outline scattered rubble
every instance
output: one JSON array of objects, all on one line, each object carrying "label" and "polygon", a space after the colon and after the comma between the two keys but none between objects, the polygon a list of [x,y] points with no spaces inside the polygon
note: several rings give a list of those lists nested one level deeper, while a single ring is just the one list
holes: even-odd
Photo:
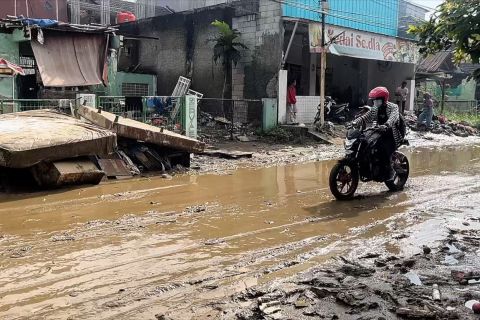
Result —
[{"label": "scattered rubble", "polygon": [[[456,271],[441,267],[441,262],[445,256],[454,253],[463,253],[459,260],[467,260],[473,266],[477,265],[476,248],[469,242],[471,237],[477,237],[480,242],[480,231],[471,230],[451,234],[440,247],[432,248],[423,246],[423,252],[412,256],[392,256],[369,254],[357,257],[358,261],[341,257],[334,259],[334,263],[326,266],[316,267],[292,278],[250,289],[231,298],[233,303],[224,309],[225,314],[232,315],[231,319],[272,319],[271,315],[280,315],[286,319],[343,319],[347,320],[376,319],[477,319],[474,314],[480,312],[479,294],[474,283],[480,283],[480,269],[460,267]],[[361,265],[360,259],[366,263]]]},{"label": "scattered rubble", "polygon": [[436,117],[432,122],[431,128],[428,128],[424,125],[418,123],[418,119],[415,115],[411,114],[406,114],[405,119],[406,123],[411,130],[416,131],[430,131],[433,133],[438,134],[453,135],[457,136],[462,137],[474,136],[479,135],[479,130],[473,127],[467,122],[457,122],[449,120],[443,116]]}]

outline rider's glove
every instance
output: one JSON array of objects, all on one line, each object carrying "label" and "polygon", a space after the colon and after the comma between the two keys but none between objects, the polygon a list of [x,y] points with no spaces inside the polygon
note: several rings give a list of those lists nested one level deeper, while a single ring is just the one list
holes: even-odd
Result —
[{"label": "rider's glove", "polygon": [[379,131],[384,132],[386,132],[388,130],[388,126],[386,125],[380,125],[379,127]]}]

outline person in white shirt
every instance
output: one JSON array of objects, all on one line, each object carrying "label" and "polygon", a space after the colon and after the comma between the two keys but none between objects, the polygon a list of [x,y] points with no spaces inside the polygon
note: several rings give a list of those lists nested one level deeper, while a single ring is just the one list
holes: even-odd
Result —
[{"label": "person in white shirt", "polygon": [[407,98],[409,91],[407,87],[406,89],[407,83],[406,81],[403,81],[401,85],[396,90],[395,94],[396,98],[396,102],[399,108],[400,114],[404,114]]}]

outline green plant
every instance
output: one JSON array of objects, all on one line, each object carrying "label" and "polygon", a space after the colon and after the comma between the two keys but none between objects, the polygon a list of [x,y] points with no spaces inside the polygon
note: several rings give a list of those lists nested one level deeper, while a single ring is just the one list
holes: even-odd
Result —
[{"label": "green plant", "polygon": [[478,129],[480,129],[480,114],[459,113],[451,112],[446,112],[445,115],[448,119],[457,122],[465,122]]},{"label": "green plant", "polygon": [[[418,44],[420,51],[423,55],[433,54],[443,50],[453,50],[454,54],[454,58],[457,63],[464,61],[470,61],[473,63],[479,63],[480,59],[480,8],[478,0],[445,0],[438,8],[436,12],[431,16],[430,20],[419,25],[409,27],[409,32],[418,36]],[[480,80],[480,69],[477,69],[473,75],[477,80]]]},{"label": "green plant", "polygon": [[222,93],[222,99],[225,98],[226,93],[231,87],[231,83],[232,64],[236,66],[241,58],[241,49],[249,49],[244,44],[238,41],[238,38],[242,35],[239,31],[231,28],[229,24],[223,21],[216,20],[210,24],[218,29],[218,33],[215,38],[210,41],[216,42],[213,49],[213,61],[216,65],[220,60],[224,70],[224,83]]},{"label": "green plant", "polygon": [[264,136],[270,138],[275,141],[280,142],[286,142],[291,141],[294,139],[294,135],[289,131],[278,126],[276,127],[271,129],[265,132],[264,131]]}]

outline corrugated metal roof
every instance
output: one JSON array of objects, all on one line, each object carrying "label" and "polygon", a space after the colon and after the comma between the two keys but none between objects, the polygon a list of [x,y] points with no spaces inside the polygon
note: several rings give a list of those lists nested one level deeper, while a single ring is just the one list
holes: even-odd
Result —
[{"label": "corrugated metal roof", "polygon": [[435,72],[443,72],[441,71],[447,72],[455,70],[455,67],[452,60],[453,56],[452,52],[448,51],[443,51],[432,55],[430,55],[423,59],[419,64],[417,71],[420,72],[434,73]]}]

